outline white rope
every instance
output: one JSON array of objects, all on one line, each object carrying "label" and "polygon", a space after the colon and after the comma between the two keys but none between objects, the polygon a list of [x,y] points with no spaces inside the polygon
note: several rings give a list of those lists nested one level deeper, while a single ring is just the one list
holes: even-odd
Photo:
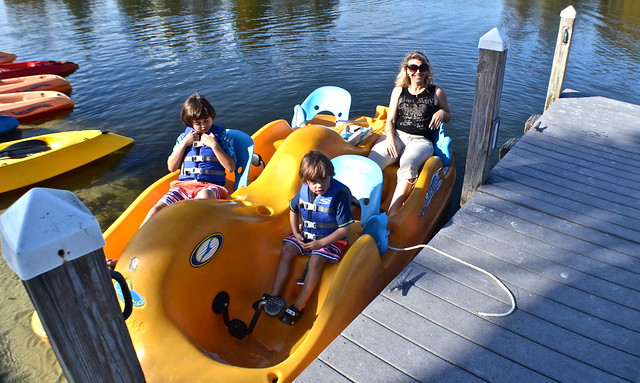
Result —
[{"label": "white rope", "polygon": [[436,252],[446,257],[463,264],[473,269],[481,272],[489,276],[493,279],[506,291],[510,298],[511,302],[511,308],[507,312],[501,313],[488,313],[475,311],[478,316],[493,317],[504,317],[509,315],[515,310],[516,306],[515,298],[510,290],[506,286],[503,282],[499,280],[496,276],[483,269],[457,258],[450,255],[429,245],[421,244],[419,245],[403,248],[397,248],[390,246],[387,247],[393,250],[400,251],[404,251],[413,250],[421,248],[427,248]]}]

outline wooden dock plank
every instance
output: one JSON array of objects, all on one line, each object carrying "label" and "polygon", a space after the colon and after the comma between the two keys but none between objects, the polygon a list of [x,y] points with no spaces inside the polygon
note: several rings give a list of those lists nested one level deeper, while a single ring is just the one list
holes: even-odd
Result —
[{"label": "wooden dock plank", "polygon": [[[590,206],[580,202],[551,194],[541,194],[530,188],[523,187],[498,176],[492,176],[492,184],[485,185],[484,192],[500,198],[515,201],[522,206],[548,214],[555,217],[565,217],[567,220],[591,229],[633,242],[640,243],[640,231],[618,224],[621,217],[594,209]],[[629,225],[634,226],[635,219],[631,219]],[[625,222],[630,221],[625,218]]]},{"label": "wooden dock plank", "polygon": [[[619,216],[624,216],[626,220],[617,223],[629,228],[635,228],[639,227],[640,202],[630,199],[625,195],[614,193],[607,193],[607,199],[601,197],[602,191],[598,190],[599,195],[592,189],[585,187],[584,183],[580,183],[554,174],[542,173],[529,167],[526,173],[521,171],[517,166],[496,166],[492,171],[492,180],[499,177],[517,184],[511,186],[516,189],[522,185],[534,189],[541,198],[546,198],[547,195],[553,195],[585,204],[588,213],[599,210],[603,211],[601,215],[608,215],[610,219],[615,218],[620,221]],[[511,163],[517,161],[520,157],[510,156]],[[625,222],[630,219],[630,223]]]},{"label": "wooden dock plank", "polygon": [[620,176],[624,173],[617,169],[603,166],[599,163],[580,159],[566,152],[558,152],[538,146],[528,144],[528,140],[523,140],[519,150],[520,153],[527,156],[529,160],[533,159],[538,162],[544,163],[550,171],[562,170],[566,173],[572,173],[574,177],[581,181],[586,177],[591,178],[598,182],[599,187],[604,187],[615,192],[625,191],[635,193],[628,198],[633,198],[637,197],[640,183],[636,177],[632,177]]},{"label": "wooden dock plank", "polygon": [[[516,247],[517,238],[506,236],[499,240],[494,239],[486,235],[478,235],[477,231],[470,230],[459,224],[452,233],[448,231],[443,233],[446,237],[458,240],[481,251],[491,250],[492,256],[501,261],[522,269],[527,272],[539,275],[545,278],[571,287],[581,292],[601,298],[635,311],[640,307],[640,292],[603,280],[589,273],[582,272]],[[483,234],[490,229],[484,227]]]},{"label": "wooden dock plank", "polygon": [[624,289],[635,297],[640,290],[640,274],[626,270],[560,247],[548,242],[543,238],[538,238],[527,233],[525,229],[531,225],[524,222],[518,224],[522,231],[509,231],[509,229],[471,214],[461,213],[455,217],[455,224],[463,228],[473,231],[473,235],[483,235],[489,238],[514,247],[512,254],[520,261],[522,252],[535,255],[551,263],[568,269],[557,274],[566,280],[574,270],[614,284],[611,289]]},{"label": "wooden dock plank", "polygon": [[298,383],[318,383],[318,376],[322,376],[322,381],[336,383],[348,383],[353,381],[341,374],[318,358],[315,362],[309,365],[295,380]]},{"label": "wooden dock plank", "polygon": [[543,132],[542,134],[536,135],[535,139],[529,139],[528,136],[523,137],[520,149],[524,149],[531,145],[546,150],[551,150],[560,153],[570,153],[571,156],[587,161],[591,161],[601,167],[606,167],[605,171],[609,171],[628,172],[640,175],[640,170],[635,166],[640,159],[640,155],[636,155],[632,153],[626,152],[625,155],[620,155],[619,152],[614,152],[607,150],[594,150],[593,146],[590,142],[589,146],[585,146],[583,141],[579,141],[572,139],[568,141],[566,137],[554,135],[553,130]]},{"label": "wooden dock plank", "polygon": [[[582,362],[570,368],[582,369],[582,373],[591,370],[584,363],[601,371],[609,369],[621,377],[630,378],[634,372],[628,369],[638,359],[634,356],[603,344],[529,314],[523,310],[518,310],[507,320],[500,318],[484,318],[476,317],[473,311],[478,310],[483,311],[488,307],[484,305],[483,293],[476,291],[463,291],[468,288],[456,286],[441,277],[434,277],[435,272],[427,272],[425,276],[417,281],[412,288],[428,289],[428,293],[442,300],[453,304],[470,313],[478,320],[488,321],[499,327],[498,331],[487,329],[490,333],[499,333],[505,338],[501,341],[507,342],[514,347],[532,352],[535,348],[528,342],[532,342],[545,348],[541,353],[540,358],[559,358],[554,354],[550,355],[545,354],[552,350],[575,361]],[[437,267],[453,261],[438,256],[435,252],[428,255],[426,251],[424,259],[416,260],[420,265],[424,261],[430,265],[438,263]],[[420,297],[421,304],[432,308],[438,317],[442,317],[438,306],[429,305],[430,300]],[[530,363],[533,369],[532,356],[526,356],[523,363]],[[491,336],[491,350],[497,350],[493,344],[498,338]],[[453,311],[452,316],[461,320],[466,319]],[[599,358],[593,362],[592,358],[594,353],[598,354]],[[573,361],[568,363],[561,359],[560,361],[569,367]],[[395,294],[396,299],[401,301],[405,298]],[[422,273],[424,269],[416,269],[413,273]],[[475,330],[483,327],[471,324]],[[514,354],[509,354],[511,359],[515,358]],[[458,331],[463,331],[457,325]],[[450,319],[445,316],[444,321]],[[556,366],[549,366],[552,370]]]},{"label": "wooden dock plank", "polygon": [[[453,381],[479,382],[484,380],[456,366],[405,338],[401,336],[391,336],[385,333],[393,331],[363,314],[349,327],[343,332],[344,336],[361,347],[371,351],[376,350],[376,356],[387,363],[400,369],[419,382],[431,379],[447,379]],[[416,357],[425,363],[417,365],[411,361]],[[380,336],[370,337],[372,333]]]},{"label": "wooden dock plank", "polygon": [[509,160],[498,164],[495,170],[505,169],[522,174],[525,173],[533,177],[540,179],[542,183],[549,183],[567,189],[567,192],[579,192],[600,199],[604,202],[609,202],[636,209],[640,209],[640,204],[637,200],[631,199],[623,192],[626,190],[607,184],[602,184],[596,179],[579,175],[571,171],[566,170],[561,167],[551,166],[541,161],[533,161],[526,155],[526,150],[519,150],[508,154]]},{"label": "wooden dock plank", "polygon": [[[595,342],[600,343],[596,347],[616,355],[623,353],[621,358],[629,358],[628,354],[636,357],[640,356],[638,346],[640,342],[640,334],[623,328],[604,320],[598,319],[555,302],[539,294],[527,291],[515,285],[509,285],[510,289],[518,298],[518,310],[511,315],[515,317],[519,315],[523,317],[513,321],[505,321],[501,318],[484,318],[499,325],[503,325],[522,335],[528,334],[527,338],[542,342],[549,342],[555,344],[559,342],[566,342],[566,338],[548,339],[548,333],[558,334],[567,331],[584,338],[577,342]],[[415,262],[427,270],[424,277],[430,293],[470,311],[485,311],[504,312],[508,307],[506,292],[499,291],[501,304],[495,305],[498,300],[486,295],[490,289],[483,287],[488,283],[492,284],[488,277],[476,271],[464,271],[464,266],[458,265],[434,252],[427,250],[419,255]],[[561,344],[554,349],[560,351],[565,347],[573,346]],[[460,269],[459,273],[451,273],[452,268]],[[536,330],[543,326],[547,328],[542,332]],[[539,323],[534,327],[530,327],[530,323]],[[447,279],[457,284],[447,283]],[[540,340],[535,339],[540,335]]]},{"label": "wooden dock plank", "polygon": [[[430,249],[422,250],[410,265],[409,282],[402,291],[383,291],[323,354],[315,363],[355,381],[378,381],[383,370],[403,372],[385,381],[500,381],[640,382],[640,177],[640,106],[598,97],[570,97],[555,101],[542,117],[539,129],[528,132],[494,168],[487,181],[430,242],[429,246],[488,270],[500,278],[515,295],[519,308],[506,318],[489,318],[476,315],[476,311],[503,312],[509,309],[508,295],[488,276],[453,261]],[[356,374],[342,364],[339,369],[335,355],[344,355],[344,341],[350,355],[368,354],[367,361],[378,365],[358,364]],[[312,375],[319,382],[326,375]]]},{"label": "wooden dock plank", "polygon": [[374,382],[387,382],[394,381],[403,382],[416,382],[417,380],[394,366],[387,363],[369,351],[362,348],[343,336],[332,342],[332,351],[320,356],[323,361],[348,379],[357,382],[367,381]]}]

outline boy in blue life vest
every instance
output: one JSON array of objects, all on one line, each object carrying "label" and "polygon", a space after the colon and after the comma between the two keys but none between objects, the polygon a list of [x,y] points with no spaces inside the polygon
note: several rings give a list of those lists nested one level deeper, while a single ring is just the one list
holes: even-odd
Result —
[{"label": "boy in blue life vest", "polygon": [[306,303],[319,282],[323,268],[327,262],[338,263],[346,250],[349,227],[354,221],[351,210],[351,193],[347,186],[333,178],[335,169],[329,158],[320,151],[314,150],[302,157],[299,172],[299,177],[303,184],[300,190],[290,202],[290,224],[293,234],[284,238],[273,287],[270,293],[263,296],[261,301],[265,301],[265,312],[272,316],[279,316],[286,304],[280,296],[291,267],[291,260],[300,253],[309,257],[308,268],[304,281],[302,290],[296,301],[285,310],[280,319],[284,323],[293,325],[300,319]]},{"label": "boy in blue life vest", "polygon": [[233,172],[236,166],[236,162],[232,139],[226,132],[226,128],[212,123],[216,115],[216,111],[209,101],[198,93],[193,93],[183,104],[180,117],[186,126],[185,131],[177,138],[175,146],[167,161],[168,170],[172,172],[180,169],[178,181],[173,181],[169,190],[150,210],[143,223],[156,213],[167,206],[176,202],[189,199],[204,199],[209,198],[222,199],[227,198],[228,192],[225,186],[226,180],[225,171]]}]

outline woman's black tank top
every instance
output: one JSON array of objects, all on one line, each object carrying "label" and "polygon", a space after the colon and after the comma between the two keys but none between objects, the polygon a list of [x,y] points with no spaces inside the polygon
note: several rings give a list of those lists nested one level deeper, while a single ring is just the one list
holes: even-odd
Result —
[{"label": "woman's black tank top", "polygon": [[396,122],[397,129],[410,134],[420,135],[434,142],[438,130],[429,129],[430,122],[433,116],[440,108],[435,103],[435,94],[436,86],[431,84],[421,93],[417,95],[411,94],[406,87],[403,87],[399,100]]}]

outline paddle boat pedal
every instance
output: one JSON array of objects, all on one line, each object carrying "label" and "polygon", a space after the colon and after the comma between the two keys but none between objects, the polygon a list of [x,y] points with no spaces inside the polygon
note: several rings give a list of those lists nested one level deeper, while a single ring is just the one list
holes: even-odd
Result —
[{"label": "paddle boat pedal", "polygon": [[229,295],[226,291],[222,291],[216,295],[213,301],[212,306],[213,311],[217,314],[222,314],[224,323],[227,327],[230,334],[237,339],[242,339],[252,333],[263,310],[270,316],[279,316],[284,312],[286,304],[285,300],[281,297],[264,296],[253,304],[255,312],[249,325],[237,318],[230,320],[228,311],[230,299]]}]

